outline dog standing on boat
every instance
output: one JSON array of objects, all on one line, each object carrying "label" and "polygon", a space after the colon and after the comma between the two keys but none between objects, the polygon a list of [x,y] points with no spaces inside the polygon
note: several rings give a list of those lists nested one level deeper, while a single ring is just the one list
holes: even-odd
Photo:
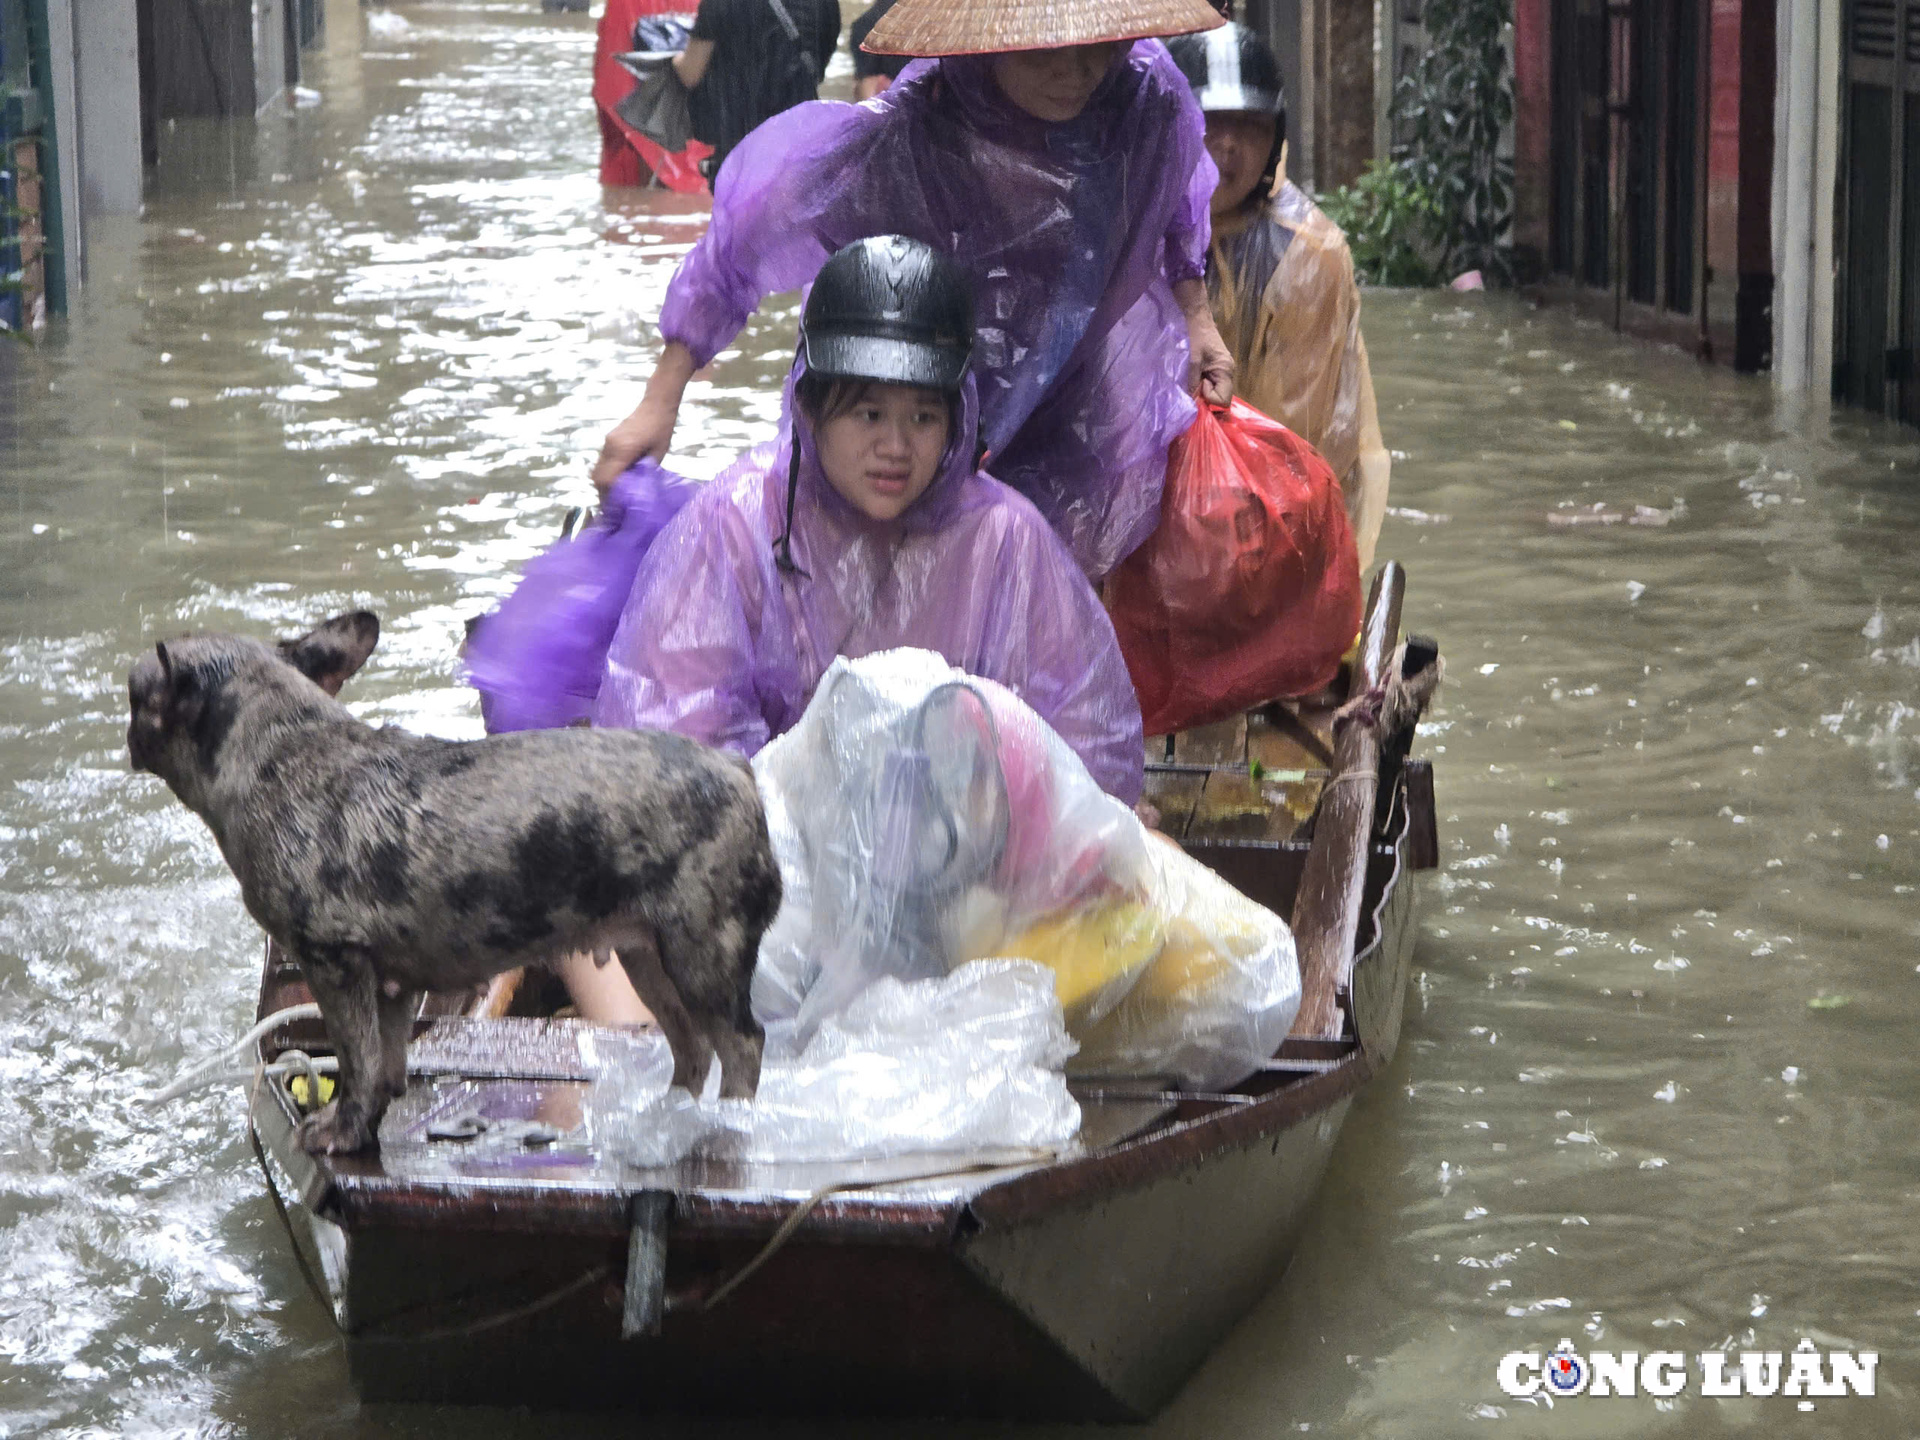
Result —
[{"label": "dog standing on boat", "polygon": [[521,965],[591,949],[604,964],[614,950],[665,1033],[675,1058],[674,1082],[699,1093],[717,1052],[725,1096],[756,1092],[764,1037],[747,1001],[760,938],[780,904],[780,878],[752,776],[732,759],[677,735],[646,731],[550,729],[455,743],[362,724],[335,697],[378,643],[379,620],[364,610],[335,617],[300,639],[271,644],[215,633],[158,644],[129,674],[131,766],[156,774],[208,824],[238,879],[248,911],[298,964],[323,1012],[340,1064],[337,1098],[302,1124],[301,1141],[310,1152],[352,1152],[375,1144],[380,1115],[405,1088],[407,1043],[422,991],[465,987]]}]

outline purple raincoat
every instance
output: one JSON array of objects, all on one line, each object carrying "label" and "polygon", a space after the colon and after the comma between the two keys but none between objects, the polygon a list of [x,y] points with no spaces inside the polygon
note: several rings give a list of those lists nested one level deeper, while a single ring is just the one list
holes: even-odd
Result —
[{"label": "purple raincoat", "polygon": [[985,55],[910,64],[895,85],[864,105],[822,101],[795,107],[748,136],[718,174],[712,226],[681,265],[668,289],[659,328],[703,365],[735,336],[764,296],[808,285],[829,255],[855,240],[893,232],[921,240],[957,261],[975,290],[983,431],[993,473],[1037,504],[1087,574],[1099,579],[1142,542],[1157,523],[1168,445],[1192,422],[1186,325],[1169,284],[1204,275],[1215,167],[1204,149],[1204,121],[1184,78],[1159,41],[1140,41],[1123,53],[1076,121],[1056,126],[1034,119],[1003,98]]},{"label": "purple raincoat", "polygon": [[[799,362],[787,384],[785,439],[754,449],[701,491],[664,530],[642,563],[613,642],[592,718],[595,725],[668,729],[748,757],[797,722],[831,662],[905,645],[933,650],[961,669],[1005,684],[1054,727],[1106,791],[1130,804],[1142,793],[1144,751],[1139,707],[1111,622],[1062,543],[1030,503],[970,463],[979,401],[970,375],[955,414],[954,437],[926,494],[894,522],[875,522],[854,509],[825,481],[805,419],[794,424],[793,382],[804,370]],[[800,445],[791,551],[797,574],[777,568],[775,544],[784,529],[791,445]]]}]

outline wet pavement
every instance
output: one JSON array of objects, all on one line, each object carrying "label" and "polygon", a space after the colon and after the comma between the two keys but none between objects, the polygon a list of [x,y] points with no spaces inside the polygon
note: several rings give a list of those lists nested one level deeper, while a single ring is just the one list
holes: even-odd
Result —
[{"label": "wet pavement", "polygon": [[[1408,625],[1440,637],[1451,670],[1421,742],[1436,762],[1443,860],[1430,878],[1401,1055],[1354,1112],[1294,1268],[1148,1433],[1158,1435],[1909,1435],[1920,1431],[1913,1036],[1920,1013],[1920,573],[1920,437],[1869,418],[1784,415],[1768,387],[1506,297],[1370,292],[1364,316],[1396,478],[1381,552],[1409,566]],[[308,1299],[252,1165],[238,1093],[207,1094],[154,1114],[140,1098],[251,1018],[259,937],[202,825],[124,763],[124,671],[153,636],[200,626],[285,632],[351,604],[379,610],[386,636],[349,696],[363,716],[456,737],[480,731],[456,666],[459,633],[590,494],[585,465],[607,424],[632,405],[656,344],[648,321],[701,213],[660,194],[602,198],[586,85],[593,21],[516,3],[414,4],[376,13],[331,0],[314,106],[167,132],[146,215],[94,234],[94,279],[70,322],[38,349],[0,348],[0,1259],[0,1434],[511,1436],[630,1433],[641,1426],[500,1412],[356,1407],[326,1316]],[[1883,1353],[1875,1399],[1578,1401],[1544,1410],[1499,1393],[1499,1356],[1566,1337],[1594,1349],[1869,1348]],[[795,321],[791,300],[771,305],[690,396],[675,455],[700,474],[771,431]],[[760,1435],[766,1425],[646,1424],[651,1434]],[[924,1434],[928,1427],[829,1426],[817,1433]]]}]

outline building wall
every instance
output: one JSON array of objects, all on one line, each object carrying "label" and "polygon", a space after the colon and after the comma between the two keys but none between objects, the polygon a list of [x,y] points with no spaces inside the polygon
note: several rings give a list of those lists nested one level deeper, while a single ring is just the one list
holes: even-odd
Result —
[{"label": "building wall", "polygon": [[1513,235],[1516,263],[1523,279],[1533,280],[1546,275],[1549,249],[1551,216],[1550,168],[1554,159],[1551,155],[1549,13],[1548,0],[1514,0],[1515,175],[1515,213]]},{"label": "building wall", "polygon": [[29,25],[35,47],[36,85],[42,90],[44,115],[40,160],[43,178],[43,221],[47,245],[47,287],[49,310],[56,315],[66,313],[70,292],[79,288],[84,276],[84,242],[80,223],[78,138],[71,7],[65,0],[29,0]]},{"label": "building wall", "polygon": [[284,94],[289,86],[297,81],[297,49],[290,49],[288,43],[289,17],[288,10],[291,0],[254,0],[250,6],[252,25],[252,67],[255,84],[255,112]]},{"label": "building wall", "polygon": [[75,81],[80,170],[80,199],[84,216],[139,214],[143,188],[143,161],[140,138],[140,97],[137,26],[134,0],[68,0],[73,20]]},{"label": "building wall", "polygon": [[[140,213],[145,165],[153,160],[155,131],[161,119],[187,116],[248,117],[278,97],[297,78],[299,44],[324,42],[323,0],[0,0],[0,31],[15,38],[24,26],[33,58],[39,195],[45,232],[46,290],[50,310],[62,313],[87,276],[87,221],[94,217]],[[7,53],[18,45],[0,40],[0,63],[18,69]]]}]

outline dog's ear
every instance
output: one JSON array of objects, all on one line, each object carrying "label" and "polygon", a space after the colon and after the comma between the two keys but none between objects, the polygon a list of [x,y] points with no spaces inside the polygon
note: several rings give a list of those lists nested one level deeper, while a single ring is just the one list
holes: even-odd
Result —
[{"label": "dog's ear", "polygon": [[130,716],[128,738],[131,766],[136,771],[155,771],[171,723],[175,697],[175,664],[164,643],[158,643],[153,654],[139,659],[129,674]]},{"label": "dog's ear", "polygon": [[380,630],[378,617],[367,611],[355,611],[332,617],[305,636],[278,644],[281,657],[316,683],[331,696],[337,696],[345,681],[360,669],[377,644]]}]

